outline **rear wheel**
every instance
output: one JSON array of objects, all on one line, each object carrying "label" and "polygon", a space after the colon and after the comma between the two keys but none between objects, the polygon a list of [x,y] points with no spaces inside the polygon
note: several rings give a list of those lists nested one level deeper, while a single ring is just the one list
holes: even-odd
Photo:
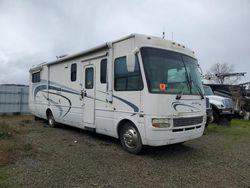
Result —
[{"label": "rear wheel", "polygon": [[121,128],[119,136],[120,136],[120,138],[123,148],[130,153],[137,154],[142,150],[142,143],[140,134],[136,127],[131,123],[127,123]]},{"label": "rear wheel", "polygon": [[52,113],[53,112],[49,112],[48,115],[47,120],[48,118],[48,123],[49,127],[55,127],[56,126],[56,122]]}]

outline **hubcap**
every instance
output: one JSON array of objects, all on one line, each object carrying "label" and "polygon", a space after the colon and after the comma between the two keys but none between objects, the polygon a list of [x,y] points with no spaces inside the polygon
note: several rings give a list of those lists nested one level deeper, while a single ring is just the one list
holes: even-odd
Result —
[{"label": "hubcap", "polygon": [[124,142],[126,146],[130,148],[134,148],[137,147],[138,141],[138,136],[136,130],[134,128],[130,127],[131,128],[127,129],[123,135]]},{"label": "hubcap", "polygon": [[49,119],[49,125],[53,125],[53,116],[50,116]]}]

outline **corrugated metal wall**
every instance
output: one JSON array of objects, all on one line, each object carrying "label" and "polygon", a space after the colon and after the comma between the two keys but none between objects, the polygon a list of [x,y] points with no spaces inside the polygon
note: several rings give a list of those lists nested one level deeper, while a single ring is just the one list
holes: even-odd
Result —
[{"label": "corrugated metal wall", "polygon": [[29,113],[28,103],[29,87],[25,85],[19,85],[7,84],[3,84],[5,85],[0,85],[0,114],[17,113]]}]

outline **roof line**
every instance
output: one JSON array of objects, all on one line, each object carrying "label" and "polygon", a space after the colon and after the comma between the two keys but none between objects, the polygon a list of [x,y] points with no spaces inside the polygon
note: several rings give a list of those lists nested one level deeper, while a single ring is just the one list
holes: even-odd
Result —
[{"label": "roof line", "polygon": [[131,34],[127,36],[110,42],[107,42],[103,44],[97,46],[78,53],[73,54],[56,60],[46,63],[43,63],[35,66],[30,69],[30,71],[34,69],[39,66],[48,65],[56,64],[62,62],[79,57],[80,56],[86,55],[103,49],[107,49],[110,48],[110,44],[114,44],[122,41],[127,39],[135,37],[136,34]]}]

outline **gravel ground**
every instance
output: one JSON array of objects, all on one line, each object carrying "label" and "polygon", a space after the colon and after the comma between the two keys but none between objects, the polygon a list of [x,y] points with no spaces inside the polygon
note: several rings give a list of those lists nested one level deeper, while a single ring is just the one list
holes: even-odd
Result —
[{"label": "gravel ground", "polygon": [[21,120],[23,129],[27,129],[26,133],[22,135],[22,139],[27,143],[31,144],[32,148],[29,154],[21,155],[14,164],[9,165],[13,183],[17,187],[113,187],[192,187],[250,187],[250,135],[233,138],[208,130],[204,136],[198,139],[187,142],[181,145],[175,145],[160,147],[146,147],[141,155],[132,155],[123,150],[118,140],[108,137],[88,132],[62,125],[58,128],[48,128],[45,122],[34,122],[30,116],[26,116],[27,121]]}]

